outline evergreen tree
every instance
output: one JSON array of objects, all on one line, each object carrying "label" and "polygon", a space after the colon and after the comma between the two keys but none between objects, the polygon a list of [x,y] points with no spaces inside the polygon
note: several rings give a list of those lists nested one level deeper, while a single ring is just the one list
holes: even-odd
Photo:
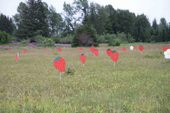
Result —
[{"label": "evergreen tree", "polygon": [[12,19],[2,14],[0,14],[0,30],[3,31],[8,32],[6,33],[12,34],[15,29],[15,27]]}]

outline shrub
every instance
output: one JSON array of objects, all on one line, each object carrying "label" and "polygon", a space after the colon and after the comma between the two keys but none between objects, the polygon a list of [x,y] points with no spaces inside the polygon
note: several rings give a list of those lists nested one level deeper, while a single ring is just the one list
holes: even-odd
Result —
[{"label": "shrub", "polygon": [[9,34],[3,31],[0,31],[0,44],[5,44],[9,42],[10,38],[9,39]]},{"label": "shrub", "polygon": [[130,43],[134,43],[135,41],[134,36],[133,38],[131,34],[128,34],[128,42]]},{"label": "shrub", "polygon": [[98,43],[107,43],[107,41],[105,37],[105,35],[98,35],[97,38]]},{"label": "shrub", "polygon": [[76,31],[75,36],[73,40],[72,47],[81,46],[85,46],[86,47],[94,45],[92,46],[98,46],[97,37],[96,36],[96,32],[94,28],[90,26],[86,25],[82,25],[84,26],[80,26]]},{"label": "shrub", "polygon": [[107,44],[110,46],[120,46],[120,39],[116,38],[117,39],[110,39],[109,43]]},{"label": "shrub", "polygon": [[74,39],[73,35],[67,35],[66,37],[60,38],[59,39],[59,43],[66,44],[71,44],[73,41],[73,37]]},{"label": "shrub", "polygon": [[34,40],[37,42],[38,46],[47,47],[54,46],[55,43],[53,39],[51,38],[44,37],[40,35],[39,35],[35,37],[34,36]]},{"label": "shrub", "polygon": [[116,37],[121,40],[119,41],[122,43],[127,43],[128,41],[125,33],[121,32],[123,33],[117,33]]},{"label": "shrub", "polygon": [[22,40],[20,43],[21,46],[25,46],[29,44],[29,40]]}]

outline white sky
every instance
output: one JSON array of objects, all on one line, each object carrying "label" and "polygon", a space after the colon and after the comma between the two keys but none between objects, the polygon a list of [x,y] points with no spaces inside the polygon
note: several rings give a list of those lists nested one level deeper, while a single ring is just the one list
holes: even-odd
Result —
[{"label": "white sky", "polygon": [[[116,9],[127,9],[136,14],[140,14],[144,13],[149,19],[151,23],[155,17],[156,18],[158,23],[161,17],[163,17],[168,21],[166,22],[170,22],[170,0],[89,0],[87,1],[98,3],[101,5],[105,5],[110,4]],[[11,16],[15,15],[17,11],[17,8],[19,4],[21,1],[25,2],[26,0],[0,0],[0,13],[2,13],[6,15]],[[55,7],[57,12],[60,13],[62,12],[63,5],[64,1],[68,2],[66,3],[70,3],[74,0],[43,0],[41,1],[45,1],[49,6],[52,5]]]}]

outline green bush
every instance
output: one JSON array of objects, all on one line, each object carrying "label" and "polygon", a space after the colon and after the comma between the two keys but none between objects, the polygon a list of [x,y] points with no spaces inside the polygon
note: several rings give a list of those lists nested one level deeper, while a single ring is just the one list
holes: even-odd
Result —
[{"label": "green bush", "polygon": [[44,36],[39,35],[35,37],[34,36],[34,40],[37,42],[38,46],[47,47],[54,46],[55,42],[52,38],[42,37]]},{"label": "green bush", "polygon": [[110,39],[109,43],[107,44],[110,46],[120,46],[120,39],[116,38],[117,39]]},{"label": "green bush", "polygon": [[29,40],[21,40],[20,44],[21,46],[25,46],[29,44]]},{"label": "green bush", "polygon": [[117,33],[116,37],[121,40],[119,41],[122,43],[128,43],[128,41],[125,33],[121,32],[123,33]]},{"label": "green bush", "polygon": [[67,35],[66,37],[60,38],[59,39],[59,43],[66,44],[71,44],[73,41],[74,36],[72,35]]},{"label": "green bush", "polygon": [[98,35],[97,37],[97,41],[100,43],[107,43],[107,41],[105,37],[105,35]]},{"label": "green bush", "polygon": [[130,43],[134,43],[135,41],[134,36],[133,38],[131,34],[128,34],[128,42]]},{"label": "green bush", "polygon": [[9,42],[10,41],[9,34],[3,31],[0,31],[0,44],[5,44]]}]

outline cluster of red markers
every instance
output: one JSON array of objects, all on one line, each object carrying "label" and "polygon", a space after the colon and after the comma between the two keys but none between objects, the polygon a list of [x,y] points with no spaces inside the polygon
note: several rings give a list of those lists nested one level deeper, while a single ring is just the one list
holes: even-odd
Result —
[{"label": "cluster of red markers", "polygon": [[[54,61],[53,64],[56,69],[61,73],[64,73],[66,70],[66,62],[64,58],[59,56],[57,56]],[[105,52],[108,57],[115,63],[117,63],[120,57],[120,53],[118,51],[110,49],[107,49]],[[77,49],[81,52],[80,57],[80,61],[83,65],[85,64],[87,60],[87,56],[83,53],[82,54],[83,48],[79,48]],[[92,54],[94,56],[99,56],[99,50],[97,48],[93,47],[92,47],[90,48],[89,49],[89,50]],[[27,54],[28,52],[28,50],[24,49],[22,50],[20,51],[22,52],[18,52],[16,55],[15,60],[18,61],[20,60],[20,53],[24,54]],[[141,52],[145,51],[144,50],[144,46],[142,45],[138,46],[134,46],[134,48],[139,50]],[[170,50],[170,46],[163,46],[161,49],[164,51],[168,50],[169,48]],[[59,53],[62,53],[62,48],[58,48],[55,50]],[[127,50],[124,46],[123,48],[119,49],[123,52],[127,52]]]}]

